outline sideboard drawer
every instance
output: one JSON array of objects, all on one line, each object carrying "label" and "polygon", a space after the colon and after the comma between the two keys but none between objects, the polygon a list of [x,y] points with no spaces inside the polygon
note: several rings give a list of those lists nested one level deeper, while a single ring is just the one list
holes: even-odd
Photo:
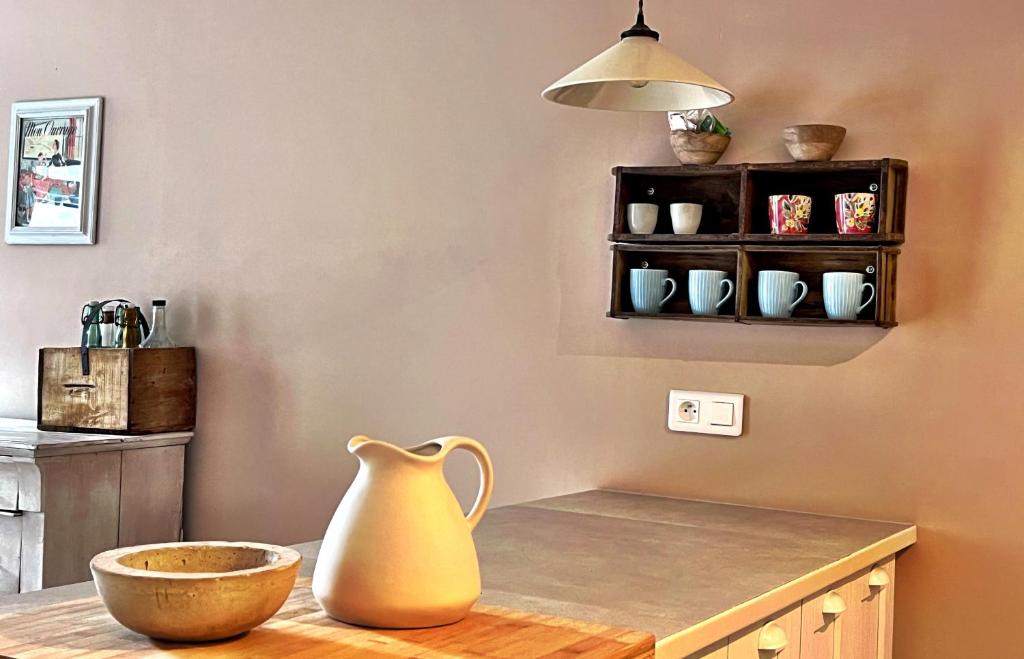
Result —
[{"label": "sideboard drawer", "polygon": [[17,511],[39,511],[41,503],[40,478],[38,467],[32,462],[7,459],[0,457],[0,510]]},{"label": "sideboard drawer", "polygon": [[16,464],[12,462],[0,462],[0,510],[18,510],[18,474]]}]

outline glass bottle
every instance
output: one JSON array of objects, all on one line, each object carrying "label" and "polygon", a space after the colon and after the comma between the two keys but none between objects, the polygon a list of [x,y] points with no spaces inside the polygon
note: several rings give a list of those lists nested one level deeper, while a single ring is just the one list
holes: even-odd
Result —
[{"label": "glass bottle", "polygon": [[100,326],[102,347],[110,348],[114,347],[115,337],[115,332],[116,328],[114,324],[115,316],[115,309],[109,305],[103,308],[101,316],[101,322]]},{"label": "glass bottle", "polygon": [[130,304],[118,305],[115,317],[115,323],[117,327],[117,337],[115,341],[115,347],[120,348],[138,348],[141,342],[141,333],[138,308]]},{"label": "glass bottle", "polygon": [[102,340],[100,324],[100,303],[96,300],[92,300],[83,307],[82,314],[82,323],[87,326],[86,333],[86,346],[90,348],[97,348],[102,347]]},{"label": "glass bottle", "polygon": [[141,346],[144,348],[168,348],[175,347],[175,345],[169,336],[166,325],[166,300],[160,299],[156,299],[152,301],[153,308],[152,313],[152,327],[149,335]]}]

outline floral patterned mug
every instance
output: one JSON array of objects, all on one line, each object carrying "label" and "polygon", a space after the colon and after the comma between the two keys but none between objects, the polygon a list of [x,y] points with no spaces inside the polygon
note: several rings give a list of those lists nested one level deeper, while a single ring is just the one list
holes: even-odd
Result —
[{"label": "floral patterned mug", "polygon": [[769,216],[772,234],[797,234],[808,233],[807,225],[810,221],[811,209],[811,197],[803,195],[771,195],[769,199]]},{"label": "floral patterned mug", "polygon": [[837,229],[840,234],[863,234],[872,233],[876,214],[876,195],[872,193],[845,193],[835,195],[835,210]]}]

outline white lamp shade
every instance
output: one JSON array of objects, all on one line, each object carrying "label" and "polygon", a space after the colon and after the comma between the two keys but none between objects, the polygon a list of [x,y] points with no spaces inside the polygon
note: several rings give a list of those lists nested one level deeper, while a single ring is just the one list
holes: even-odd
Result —
[{"label": "white lamp shade", "polygon": [[542,93],[543,98],[557,103],[584,108],[630,111],[677,111],[719,107],[732,102],[734,96],[728,89],[663,46],[654,38],[643,36],[626,37],[553,84]]}]

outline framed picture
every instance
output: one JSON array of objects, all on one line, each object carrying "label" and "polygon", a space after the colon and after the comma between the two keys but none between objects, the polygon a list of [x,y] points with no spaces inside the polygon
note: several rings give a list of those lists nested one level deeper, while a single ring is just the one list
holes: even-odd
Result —
[{"label": "framed picture", "polygon": [[12,106],[5,239],[8,244],[95,244],[103,102],[101,97],[17,102]]}]

